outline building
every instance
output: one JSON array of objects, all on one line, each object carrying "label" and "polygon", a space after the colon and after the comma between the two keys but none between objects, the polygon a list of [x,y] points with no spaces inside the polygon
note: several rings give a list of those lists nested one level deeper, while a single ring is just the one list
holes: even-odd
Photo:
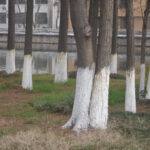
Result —
[{"label": "building", "polygon": [[[54,29],[52,30],[58,29],[59,25],[60,15],[60,0],[34,0],[34,14],[33,19],[34,17],[33,23],[34,21],[33,25],[34,29]],[[134,12],[135,30],[137,31],[141,31],[142,27],[142,18],[145,7],[145,4],[146,0],[134,0]],[[25,27],[25,20],[26,4],[26,0],[16,0],[16,29],[24,29]],[[0,28],[3,29],[7,29],[8,25],[8,0],[0,0]],[[125,17],[125,0],[119,0],[119,13],[118,18],[119,26],[119,30],[124,31],[125,29],[125,22],[126,24]],[[69,19],[69,27],[71,30],[71,22]],[[148,29],[150,29],[150,23],[148,23]],[[89,0],[87,0],[87,4],[89,7]]]},{"label": "building", "polygon": [[[38,29],[47,28],[57,29],[59,24],[60,5],[60,4],[59,0],[34,0],[34,6],[33,25],[34,29]],[[16,0],[16,6],[15,4],[16,14],[16,28],[19,29],[24,29],[25,25],[26,9],[26,0]],[[4,28],[7,29],[8,27],[8,0],[0,0],[0,28]]]}]

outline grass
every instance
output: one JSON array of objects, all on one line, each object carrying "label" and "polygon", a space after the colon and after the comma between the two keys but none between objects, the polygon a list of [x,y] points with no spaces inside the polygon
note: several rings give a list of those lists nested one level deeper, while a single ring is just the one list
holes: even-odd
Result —
[{"label": "grass", "polygon": [[[81,133],[80,136],[77,136],[69,130],[61,130],[60,127],[67,121],[69,116],[65,114],[71,114],[71,111],[73,103],[75,87],[75,79],[70,79],[65,83],[54,83],[53,81],[54,77],[47,74],[41,75],[33,75],[33,81],[34,87],[33,91],[24,90],[20,88],[13,88],[21,86],[21,74],[11,76],[7,76],[4,78],[0,78],[0,90],[1,94],[0,101],[0,150],[47,150],[51,149],[53,150],[57,149],[58,150],[105,150],[149,150],[150,144],[149,145],[150,137],[150,112],[145,112],[134,114],[121,112],[122,104],[124,104],[125,94],[125,79],[123,78],[118,79],[116,78],[111,79],[110,83],[109,96],[109,104],[110,108],[115,108],[115,111],[110,111],[109,118],[108,126],[108,130],[104,131],[99,131],[90,129],[87,133]],[[142,105],[146,107],[150,106],[150,103],[146,102],[144,104],[138,103],[138,107]],[[136,85],[137,87],[140,79],[136,79]],[[10,93],[15,90],[16,93]],[[138,90],[136,91],[137,95],[138,95]],[[8,81],[6,85],[6,80]]]}]

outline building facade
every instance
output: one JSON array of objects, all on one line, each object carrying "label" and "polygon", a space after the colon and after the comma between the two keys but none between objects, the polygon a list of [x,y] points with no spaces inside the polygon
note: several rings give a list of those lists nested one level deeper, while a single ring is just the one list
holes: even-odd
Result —
[{"label": "building facade", "polygon": [[[34,5],[33,22],[33,28],[35,29],[50,28],[57,29],[59,25],[60,4],[60,1],[58,0],[34,0]],[[16,28],[19,29],[23,29],[25,28],[26,8],[26,0],[16,0],[15,8],[16,12],[16,21],[15,19],[16,24]],[[0,0],[0,28],[4,28],[7,29],[8,27],[8,0]]]},{"label": "building facade", "polygon": [[[36,29],[54,29],[54,30],[59,28],[60,12],[60,0],[34,0],[34,5],[33,28]],[[16,12],[16,29],[23,29],[25,28],[26,6],[26,0],[16,0],[16,6],[15,4]],[[134,0],[134,14],[135,30],[137,31],[141,31],[142,29],[142,18],[145,7],[145,4],[146,0]],[[0,0],[0,28],[3,29],[7,29],[8,27],[8,0]],[[125,30],[125,23],[126,25],[125,16],[125,0],[119,0],[119,9],[118,22],[119,22],[118,26],[119,30]],[[69,18],[69,27],[71,30],[71,22]],[[89,1],[91,0],[87,0],[87,3],[89,9]],[[150,29],[150,23],[148,23],[148,29]]]}]

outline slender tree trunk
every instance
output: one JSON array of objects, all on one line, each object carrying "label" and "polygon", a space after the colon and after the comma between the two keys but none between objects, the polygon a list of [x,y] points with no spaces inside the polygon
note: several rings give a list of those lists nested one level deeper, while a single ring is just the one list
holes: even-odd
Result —
[{"label": "slender tree trunk", "polygon": [[9,0],[9,5],[8,20],[8,43],[7,47],[8,49],[6,59],[6,71],[9,75],[10,74],[14,73],[16,69],[15,66],[15,0]]},{"label": "slender tree trunk", "polygon": [[113,12],[113,0],[101,0],[101,6],[100,4],[101,10],[101,14],[100,31],[99,46],[97,54],[96,71],[95,75],[93,88],[91,100],[90,113],[90,126],[96,128],[104,129],[107,128],[108,112],[108,101],[109,85],[110,65],[111,43],[112,45],[112,32]]},{"label": "slender tree trunk", "polygon": [[114,4],[113,19],[113,31],[112,35],[113,33],[112,38],[112,44],[111,55],[111,59],[110,72],[113,74],[117,73],[117,42],[118,28],[118,0],[114,0]]},{"label": "slender tree trunk", "polygon": [[98,22],[98,15],[99,5],[99,1],[97,0],[90,0],[90,4],[89,15],[89,24],[91,25],[92,31],[92,38],[93,52],[94,60],[96,60],[97,45],[97,36]]},{"label": "slender tree trunk", "polygon": [[68,12],[69,0],[61,0],[61,5],[60,20],[59,37],[59,41],[58,50],[56,66],[55,75],[55,82],[66,82],[67,80],[67,37],[68,21]]},{"label": "slender tree trunk", "polygon": [[70,0],[71,18],[74,32],[77,46],[78,66],[76,84],[75,98],[74,102],[72,115],[70,119],[63,127],[64,128],[73,127],[73,131],[85,130],[88,128],[89,122],[89,116],[88,116],[90,100],[92,87],[93,82],[94,70],[93,52],[92,49],[92,36],[91,27],[89,26],[88,19],[86,11],[85,0]]},{"label": "slender tree trunk", "polygon": [[26,30],[25,41],[24,58],[23,70],[22,87],[25,89],[30,89],[31,91],[32,87],[32,33],[33,17],[33,0],[27,0],[27,6],[26,23]]},{"label": "slender tree trunk", "polygon": [[126,87],[125,104],[125,111],[133,112],[134,114],[136,111],[136,104],[135,87],[135,70],[134,61],[135,57],[134,50],[134,26],[133,9],[133,0],[126,0],[126,21],[127,37],[127,62],[126,79]]},{"label": "slender tree trunk", "polygon": [[[144,12],[143,24],[142,33],[141,49],[141,68],[140,79],[139,94],[139,99],[142,99],[140,100],[144,99],[145,87],[145,51],[146,41],[146,37],[147,29],[148,19],[150,8],[150,0],[147,0],[146,4],[146,8]],[[146,98],[148,98],[149,100],[150,96],[150,90],[149,86],[150,87],[148,83],[147,88],[147,93]],[[148,80],[150,80],[149,78]]]}]

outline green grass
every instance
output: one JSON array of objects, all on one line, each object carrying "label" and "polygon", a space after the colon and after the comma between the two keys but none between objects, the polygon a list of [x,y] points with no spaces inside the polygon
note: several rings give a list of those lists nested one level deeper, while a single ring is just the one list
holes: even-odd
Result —
[{"label": "green grass", "polygon": [[34,124],[34,121],[32,120],[28,120],[23,123],[28,125],[29,123],[30,125]]},{"label": "green grass", "polygon": [[125,89],[123,88],[117,89],[119,88],[110,88],[109,91],[109,105],[112,106],[118,104],[124,103],[125,97]]},{"label": "green grass", "polygon": [[44,115],[44,112],[42,112],[40,113],[35,110],[31,108],[26,108],[19,110],[21,109],[15,109],[15,107],[12,107],[8,112],[2,115],[3,117],[8,118],[14,117],[19,118],[35,118],[40,117]]},{"label": "green grass", "polygon": [[0,91],[3,91],[11,89],[10,85],[6,84],[4,84],[0,83]]}]

